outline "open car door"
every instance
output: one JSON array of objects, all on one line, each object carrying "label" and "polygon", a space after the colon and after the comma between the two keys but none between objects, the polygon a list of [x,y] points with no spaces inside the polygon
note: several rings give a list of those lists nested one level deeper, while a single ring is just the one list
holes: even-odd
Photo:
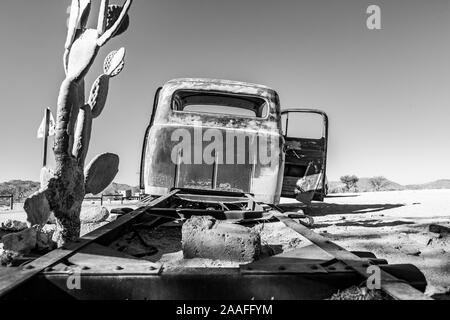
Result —
[{"label": "open car door", "polygon": [[299,201],[305,204],[310,204],[312,200],[322,201],[327,193],[326,163],[327,159],[328,127],[328,116],[323,112],[319,110],[307,109],[289,109],[282,111],[283,131],[285,142],[284,148],[285,156],[285,165],[281,197],[295,198]]}]

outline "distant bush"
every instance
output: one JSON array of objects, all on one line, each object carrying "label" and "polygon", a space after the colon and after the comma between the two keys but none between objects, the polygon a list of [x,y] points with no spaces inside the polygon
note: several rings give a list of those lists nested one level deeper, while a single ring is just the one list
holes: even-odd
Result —
[{"label": "distant bush", "polygon": [[369,179],[369,182],[374,190],[375,191],[380,191],[385,189],[385,187],[389,185],[390,181],[384,177],[382,176],[377,176],[379,177],[374,177]]},{"label": "distant bush", "polygon": [[340,181],[344,184],[347,192],[358,192],[358,189],[357,184],[359,180],[359,178],[355,175],[346,175],[341,177],[340,176]]}]

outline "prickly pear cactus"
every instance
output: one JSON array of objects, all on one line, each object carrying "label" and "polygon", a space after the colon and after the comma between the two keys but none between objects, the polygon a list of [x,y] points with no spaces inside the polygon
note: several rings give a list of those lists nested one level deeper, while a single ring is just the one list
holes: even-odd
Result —
[{"label": "prickly pear cactus", "polygon": [[100,193],[112,182],[118,171],[119,157],[109,153],[98,156],[85,168],[85,162],[91,137],[93,121],[101,115],[106,105],[110,79],[118,75],[124,69],[125,53],[124,48],[112,52],[106,57],[104,65],[104,74],[100,75],[94,83],[87,102],[84,95],[85,87],[84,79],[102,47],[112,38],[125,32],[129,25],[128,12],[133,0],[125,0],[123,6],[109,4],[109,0],[101,0],[98,20],[97,29],[86,29],[91,9],[91,0],[72,0],[63,60],[66,75],[59,92],[54,152],[56,163],[54,170],[43,168],[41,172],[41,190],[26,200],[24,207],[28,216],[28,222],[32,225],[44,225],[52,212],[56,216],[57,230],[54,234],[54,240],[61,246],[79,237],[80,229],[80,214],[82,203],[86,193]]}]

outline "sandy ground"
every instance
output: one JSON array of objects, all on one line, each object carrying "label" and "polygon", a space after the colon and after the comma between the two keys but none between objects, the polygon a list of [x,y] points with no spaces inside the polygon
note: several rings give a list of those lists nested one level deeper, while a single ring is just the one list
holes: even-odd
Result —
[{"label": "sandy ground", "polygon": [[[419,191],[405,191],[336,195],[330,195],[324,203],[315,203],[309,208],[304,209],[305,213],[312,215],[315,221],[315,230],[348,250],[373,252],[378,258],[386,259],[389,263],[400,264],[414,264],[425,274],[428,284],[426,293],[431,295],[450,291],[450,235],[440,237],[436,234],[428,231],[429,225],[433,223],[450,228],[450,190],[421,190]],[[300,206],[292,201],[288,200],[284,207],[296,211]]]},{"label": "sandy ground", "polygon": [[[0,224],[8,220],[26,221],[26,214],[23,208],[23,203],[14,203],[14,210],[10,210],[9,207],[0,207]],[[137,201],[127,202],[121,203],[121,201],[108,200],[103,202],[103,207],[104,207],[111,211],[112,209],[125,207],[129,208],[136,209]],[[81,235],[86,234],[108,223],[108,221],[104,222],[91,224],[82,224],[81,231]],[[85,201],[83,204],[83,210],[89,209],[93,207],[100,206],[100,201]]]},{"label": "sandy ground", "polygon": [[[324,203],[315,203],[309,208],[302,207],[298,202],[284,198],[283,207],[288,210],[297,211],[301,209],[315,218],[315,230],[348,250],[373,252],[377,257],[385,259],[390,263],[410,263],[418,267],[425,275],[429,284],[426,293],[432,295],[450,291],[450,235],[440,237],[428,229],[430,224],[437,224],[450,228],[450,190],[423,190],[419,191],[407,191],[333,195],[327,198]],[[281,244],[284,250],[302,244],[293,242],[297,235],[290,230],[279,225],[267,226],[262,235],[264,242]],[[17,204],[13,211],[0,208],[0,223],[8,219],[25,220],[26,216],[21,205]],[[157,259],[163,262],[182,260],[182,254],[178,248]],[[119,201],[105,202],[104,207],[109,209],[121,207],[133,207],[133,203],[121,205]],[[89,232],[105,223],[83,226],[82,234]],[[100,203],[85,202],[84,209]]]}]

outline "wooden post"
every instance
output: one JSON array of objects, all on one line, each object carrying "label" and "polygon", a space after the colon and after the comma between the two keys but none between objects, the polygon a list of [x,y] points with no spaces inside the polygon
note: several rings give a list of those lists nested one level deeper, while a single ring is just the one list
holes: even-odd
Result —
[{"label": "wooden post", "polygon": [[13,210],[14,208],[14,195],[11,195],[10,200],[10,209]]},{"label": "wooden post", "polygon": [[44,130],[43,155],[43,167],[46,167],[47,163],[47,151],[48,141],[49,131],[50,113],[50,109],[47,108],[45,114],[45,126]]}]

